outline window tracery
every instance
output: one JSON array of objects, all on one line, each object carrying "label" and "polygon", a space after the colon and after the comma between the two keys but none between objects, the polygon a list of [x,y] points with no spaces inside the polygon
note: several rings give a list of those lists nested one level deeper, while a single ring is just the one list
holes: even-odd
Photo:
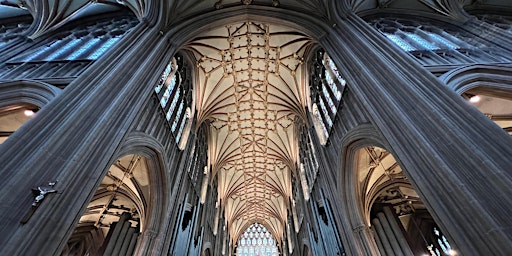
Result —
[{"label": "window tracery", "polygon": [[178,55],[173,57],[164,70],[154,90],[158,98],[166,118],[169,123],[172,132],[175,138],[176,143],[180,143],[187,119],[190,117],[191,113],[190,107],[192,102],[192,97],[190,75],[190,70],[187,65],[182,56]]},{"label": "window tracery", "polygon": [[322,144],[325,144],[334,122],[346,83],[335,64],[324,50],[318,50],[313,57],[312,62],[310,76],[310,86],[312,105],[312,112],[315,122],[316,129],[321,131],[320,140]]},{"label": "window tracery", "polygon": [[479,63],[485,62],[490,63],[508,62],[512,60],[509,53],[493,46],[493,43],[461,29],[457,27],[446,24],[441,28],[432,22],[415,20],[395,17],[379,17],[368,22],[403,50],[408,52],[414,56],[422,65],[445,65],[456,64]]},{"label": "window tracery", "polygon": [[257,222],[253,224],[242,234],[237,243],[237,256],[275,256],[279,255],[276,242],[274,238],[270,232],[262,225]]},{"label": "window tracery", "polygon": [[96,60],[112,46],[133,27],[139,22],[134,17],[128,16],[118,17],[98,21],[92,24],[82,25],[77,27],[70,31],[68,30],[61,32],[52,37],[52,42],[36,46],[29,49],[25,53],[13,58],[10,62],[54,61],[59,60],[66,60],[70,61],[77,60]]},{"label": "window tracery", "polygon": [[[319,164],[316,156],[316,152],[310,136],[308,132],[307,128],[304,124],[300,130],[299,137],[299,155],[301,163],[300,171],[301,179],[302,184],[306,200],[311,192],[315,183],[318,171]],[[341,99],[341,94],[339,98]]]},{"label": "window tracery", "polygon": [[[31,78],[76,77],[92,62],[96,60],[112,47],[139,22],[133,15],[121,15],[121,16],[88,22],[86,21],[82,24],[72,28],[62,30],[49,38],[42,41],[37,41],[26,49],[21,53],[7,60],[5,66],[0,68],[0,77],[6,79]],[[30,24],[21,23],[19,24],[0,27],[0,49],[10,40],[19,36]]]}]

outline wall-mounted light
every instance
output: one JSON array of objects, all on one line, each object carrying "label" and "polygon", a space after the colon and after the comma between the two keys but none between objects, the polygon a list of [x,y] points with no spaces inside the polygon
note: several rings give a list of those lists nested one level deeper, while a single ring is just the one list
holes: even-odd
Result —
[{"label": "wall-mounted light", "polygon": [[24,115],[28,117],[30,117],[34,115],[35,113],[34,111],[30,109],[26,109],[24,112]]},{"label": "wall-mounted light", "polygon": [[470,97],[469,100],[471,103],[476,103],[480,101],[481,99],[482,98],[478,95],[474,95]]}]

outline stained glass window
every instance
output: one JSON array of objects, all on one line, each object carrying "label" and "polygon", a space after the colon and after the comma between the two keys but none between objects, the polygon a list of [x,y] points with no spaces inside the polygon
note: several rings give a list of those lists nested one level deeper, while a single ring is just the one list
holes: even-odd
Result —
[{"label": "stained glass window", "polygon": [[11,62],[51,61],[65,60],[69,61],[74,60],[96,60],[111,47],[134,26],[139,22],[132,16],[116,17],[116,18],[98,21],[92,24],[82,25],[77,26],[71,30],[65,30],[52,37],[51,42],[43,43],[29,49],[24,53],[8,61]]},{"label": "stained glass window", "polygon": [[431,244],[427,246],[429,253],[433,256],[452,255],[456,255],[455,251],[451,248],[451,246],[444,235],[443,235],[437,227],[434,227],[433,232],[433,240],[436,240],[431,243]]},{"label": "stained glass window", "polygon": [[[422,65],[447,65],[451,64],[486,63],[495,63],[508,62],[512,61],[511,53],[497,47],[491,42],[483,38],[466,31],[458,27],[447,24],[438,25],[434,22],[424,21],[394,17],[381,17],[370,20],[369,23],[377,29],[400,48],[412,54]],[[511,22],[497,16],[495,25],[504,28],[510,31]]]},{"label": "stained glass window", "polygon": [[191,81],[188,79],[190,71],[187,66],[182,57],[177,55],[176,57],[173,57],[163,71],[154,89],[155,93],[158,97],[161,108],[165,111],[165,116],[170,126],[171,131],[175,137],[176,143],[179,143],[184,129],[187,117],[190,114],[188,109],[191,104]]},{"label": "stained glass window", "polygon": [[332,127],[339,107],[346,82],[341,75],[338,69],[327,53],[320,49],[315,55],[312,61],[310,76],[310,88],[313,106],[312,113],[314,117],[321,121],[319,123],[320,128],[324,134],[325,138],[327,138]]},{"label": "stained glass window", "polygon": [[512,34],[512,17],[510,16],[493,15],[489,14],[484,14],[486,15],[476,15],[479,19],[490,24],[495,27],[504,30],[509,33]]},{"label": "stained glass window", "polygon": [[257,222],[253,224],[242,234],[237,243],[237,256],[275,256],[279,255],[278,251],[277,244],[271,233],[262,225]]}]

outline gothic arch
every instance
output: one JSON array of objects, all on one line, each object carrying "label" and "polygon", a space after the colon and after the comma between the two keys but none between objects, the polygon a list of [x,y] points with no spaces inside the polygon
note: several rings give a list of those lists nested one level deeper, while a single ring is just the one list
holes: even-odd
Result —
[{"label": "gothic arch", "polygon": [[0,108],[16,104],[29,104],[34,105],[40,108],[47,104],[61,93],[61,89],[47,83],[39,81],[27,80],[14,80],[16,81],[0,82]]},{"label": "gothic arch", "polygon": [[460,95],[469,90],[475,89],[484,90],[486,93],[500,97],[506,96],[507,97],[512,97],[512,66],[508,65],[470,65],[455,69],[442,75],[439,79],[455,92]]},{"label": "gothic arch", "polygon": [[343,149],[341,163],[342,168],[337,177],[339,188],[338,190],[339,196],[342,200],[342,215],[346,220],[341,223],[351,223],[344,235],[349,235],[355,243],[348,245],[346,249],[357,255],[361,254],[372,255],[378,253],[376,246],[364,217],[364,210],[362,207],[362,200],[357,193],[359,190],[357,182],[357,173],[354,169],[354,160],[356,151],[366,146],[375,145],[381,146],[386,145],[382,140],[377,130],[371,125],[365,124],[355,127],[349,131],[342,142]]},{"label": "gothic arch", "polygon": [[247,21],[251,21],[272,24],[280,24],[302,32],[316,40],[320,39],[328,33],[329,29],[328,24],[309,14],[303,12],[299,12],[286,9],[277,9],[270,7],[258,6],[256,7],[236,6],[234,7],[224,8],[216,11],[200,14],[179,24],[174,24],[165,35],[169,40],[173,39],[173,44],[182,46],[200,34],[213,28],[219,27],[233,23]]},{"label": "gothic arch", "polygon": [[147,251],[158,254],[162,252],[163,240],[166,224],[165,224],[168,194],[170,190],[170,185],[168,179],[167,171],[164,166],[170,161],[162,152],[165,152],[162,145],[154,138],[146,134],[138,132],[131,132],[127,137],[122,144],[117,152],[112,159],[116,159],[129,154],[136,154],[146,158],[147,168],[149,177],[150,195],[146,202],[147,204],[145,214],[146,219],[144,228],[142,232],[141,242],[137,245],[136,252]]}]

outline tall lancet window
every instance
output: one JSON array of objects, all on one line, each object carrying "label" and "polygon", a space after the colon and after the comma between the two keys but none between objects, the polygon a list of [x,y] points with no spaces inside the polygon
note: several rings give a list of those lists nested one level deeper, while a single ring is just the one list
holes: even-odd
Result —
[{"label": "tall lancet window", "polygon": [[167,65],[162,73],[160,78],[154,90],[159,100],[160,105],[162,108],[171,130],[177,143],[181,142],[180,141],[188,119],[191,115],[191,111],[190,107],[192,103],[192,89],[190,77],[190,70],[187,64],[181,55],[175,55]]},{"label": "tall lancet window", "polygon": [[249,227],[241,236],[238,240],[237,247],[237,256],[275,256],[279,255],[276,241],[270,232],[261,224],[256,222]]},{"label": "tall lancet window", "polygon": [[399,47],[413,55],[424,66],[475,63],[494,63],[509,62],[512,60],[511,53],[490,41],[462,29],[462,28],[447,24],[439,26],[433,21],[420,21],[416,18],[386,17],[380,17],[368,21],[371,24]]},{"label": "tall lancet window", "polygon": [[309,201],[309,195],[312,190],[317,176],[319,164],[316,156],[316,152],[309,133],[307,127],[304,125],[300,125],[302,126],[298,129],[299,143],[299,153],[300,161],[299,172],[299,176],[305,199]]},{"label": "tall lancet window", "polygon": [[334,122],[346,83],[335,64],[324,50],[318,50],[314,55],[311,64],[310,78],[309,80],[312,104],[311,109],[315,123],[315,127],[320,136],[320,140],[324,145],[326,142]]}]

